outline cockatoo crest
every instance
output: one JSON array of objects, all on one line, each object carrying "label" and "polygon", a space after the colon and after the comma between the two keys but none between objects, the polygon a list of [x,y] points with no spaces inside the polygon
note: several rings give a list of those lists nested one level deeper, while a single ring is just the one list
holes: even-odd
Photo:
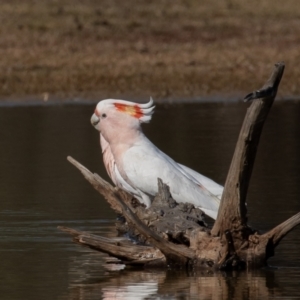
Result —
[{"label": "cockatoo crest", "polygon": [[108,99],[100,101],[96,108],[95,113],[95,115],[99,117],[99,113],[97,112],[101,111],[102,107],[107,106],[114,107],[117,111],[125,113],[137,119],[142,123],[148,123],[151,119],[154,112],[153,100],[150,96],[150,100],[149,102],[144,104],[140,104],[124,100]]}]

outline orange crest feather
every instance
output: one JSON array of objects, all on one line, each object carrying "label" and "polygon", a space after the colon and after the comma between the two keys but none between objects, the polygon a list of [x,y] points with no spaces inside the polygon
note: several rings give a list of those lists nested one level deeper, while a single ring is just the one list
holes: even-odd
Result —
[{"label": "orange crest feather", "polygon": [[114,103],[115,108],[119,111],[126,113],[138,119],[144,116],[144,114],[140,107],[137,105],[132,106],[124,104],[116,103]]}]

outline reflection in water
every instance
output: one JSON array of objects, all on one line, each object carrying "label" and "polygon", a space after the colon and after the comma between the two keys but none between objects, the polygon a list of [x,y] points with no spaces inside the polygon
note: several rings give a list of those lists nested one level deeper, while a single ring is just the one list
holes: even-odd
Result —
[{"label": "reflection in water", "polygon": [[[285,274],[289,273],[292,276],[289,283],[293,288],[289,290],[289,296],[291,297],[299,295],[298,288],[298,284],[300,277],[300,269],[269,269],[253,272],[209,273],[211,272],[190,272],[169,270],[165,271],[157,270],[148,271],[142,270],[125,270],[121,272],[111,272],[103,274],[103,278],[83,283],[72,283],[70,286],[69,295],[65,298],[72,299],[108,299],[112,300],[131,299],[211,299],[215,300],[246,299],[257,299],[284,298],[286,295],[286,288],[284,282]],[[82,271],[86,268],[82,265],[80,269]],[[80,267],[76,264],[76,268]]]},{"label": "reflection in water", "polygon": [[[55,229],[59,224],[107,236],[115,236],[114,225],[115,215],[104,201],[66,160],[66,155],[71,155],[92,170],[107,178],[102,162],[98,134],[91,126],[89,120],[94,108],[93,106],[20,107],[0,108],[0,130],[1,134],[0,161],[0,261],[1,299],[55,299],[59,298],[76,299],[170,299],[197,299],[300,298],[299,282],[300,268],[300,227],[291,233],[277,250],[275,258],[270,263],[281,268],[247,273],[218,274],[131,270],[111,271],[124,267],[113,263],[105,268],[104,263],[107,256],[72,243],[69,237]],[[198,104],[158,105],[151,124],[143,126],[145,133],[157,146],[177,161],[193,168],[223,185],[246,108],[245,103],[215,104]],[[248,200],[249,218],[253,227],[266,230],[281,222],[300,210],[299,196],[300,192],[300,103],[285,102],[275,104],[265,126],[250,186]]]}]

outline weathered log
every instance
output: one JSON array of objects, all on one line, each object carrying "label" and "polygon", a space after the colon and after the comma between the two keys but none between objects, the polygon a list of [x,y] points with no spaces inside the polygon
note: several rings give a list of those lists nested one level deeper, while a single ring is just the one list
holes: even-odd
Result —
[{"label": "weathered log", "polygon": [[116,213],[122,214],[124,221],[117,224],[117,228],[120,233],[127,232],[141,244],[134,244],[123,239],[109,239],[70,229],[60,227],[60,229],[73,235],[75,242],[109,254],[121,260],[124,264],[135,265],[168,264],[204,268],[227,269],[256,268],[265,265],[268,258],[274,255],[274,250],[285,235],[300,223],[300,212],[296,215],[261,236],[247,225],[246,196],[259,140],[264,122],[275,98],[284,69],[284,63],[277,63],[270,78],[262,89],[245,96],[246,101],[254,100],[247,112],[238,140],[226,182],[217,219],[211,231],[207,227],[203,220],[202,212],[190,204],[177,203],[173,200],[168,187],[158,180],[159,192],[148,210],[130,195],[124,191],[113,187],[98,175],[91,172],[72,158],[68,157],[69,161],[77,167],[88,181],[103,195]]}]

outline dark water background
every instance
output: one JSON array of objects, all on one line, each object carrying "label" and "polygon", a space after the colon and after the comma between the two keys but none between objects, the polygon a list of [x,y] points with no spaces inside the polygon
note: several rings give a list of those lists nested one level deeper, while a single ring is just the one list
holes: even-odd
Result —
[{"label": "dark water background", "polygon": [[[108,236],[114,236],[114,214],[105,202],[74,167],[66,161],[66,156],[71,155],[90,169],[107,178],[103,167],[97,132],[91,126],[89,120],[95,105],[60,106],[30,107],[0,107],[0,114],[0,291],[0,299],[204,299],[300,299],[300,228],[296,228],[277,249],[276,256],[269,261],[273,267],[255,272],[227,273],[212,274],[208,272],[190,273],[185,272],[132,270],[113,271],[104,266],[105,255],[73,244],[70,237],[56,229],[59,224]],[[226,176],[237,137],[247,106],[243,103],[215,103],[211,104],[190,104],[158,105],[151,123],[144,126],[144,131],[156,145],[176,160],[197,170],[223,185]],[[248,199],[249,216],[252,227],[266,231],[299,211],[300,205],[300,102],[279,102],[274,105],[265,126],[250,187]]]}]

